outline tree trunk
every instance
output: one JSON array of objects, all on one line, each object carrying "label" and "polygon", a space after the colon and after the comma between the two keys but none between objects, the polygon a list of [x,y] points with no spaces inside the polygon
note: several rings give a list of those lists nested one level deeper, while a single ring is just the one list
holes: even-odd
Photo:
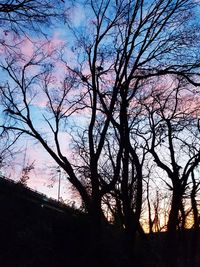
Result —
[{"label": "tree trunk", "polygon": [[195,197],[196,196],[191,195],[191,201],[193,213],[193,218],[194,222],[193,227],[196,231],[197,230],[199,229],[199,221],[198,214],[197,203]]},{"label": "tree trunk", "polygon": [[171,208],[170,212],[169,217],[167,228],[168,232],[171,233],[176,233],[176,232],[178,225],[178,220],[179,210],[181,209],[182,201],[182,197],[181,190],[179,189],[174,189],[173,195],[172,197]]},{"label": "tree trunk", "polygon": [[172,267],[177,267],[178,261],[178,250],[179,246],[177,234],[178,222],[179,222],[178,218],[179,212],[181,206],[182,196],[180,192],[180,190],[175,189],[173,193],[171,207],[167,228],[168,232],[167,238],[166,249],[166,258],[167,266]]},{"label": "tree trunk", "polygon": [[184,230],[185,228],[186,220],[186,216],[183,203],[181,201],[180,210],[181,214],[181,218],[179,219],[181,219],[180,226],[180,230]]},{"label": "tree trunk", "polygon": [[90,266],[102,267],[103,256],[102,258],[102,216],[101,203],[101,198],[97,196],[95,196],[95,197],[92,201],[90,210],[89,214],[91,219],[90,240],[90,251],[87,265]]},{"label": "tree trunk", "polygon": [[190,197],[191,199],[191,203],[193,214],[193,218],[194,222],[193,227],[196,231],[199,227],[198,211],[196,199],[196,195],[198,187],[198,186],[195,179],[194,172],[193,170],[192,174],[192,178],[193,186]]},{"label": "tree trunk", "polygon": [[150,199],[149,192],[149,182],[148,180],[147,187],[147,198],[148,212],[148,219],[149,229],[149,233],[152,234],[153,232],[153,222],[151,216],[152,218],[151,209]]}]

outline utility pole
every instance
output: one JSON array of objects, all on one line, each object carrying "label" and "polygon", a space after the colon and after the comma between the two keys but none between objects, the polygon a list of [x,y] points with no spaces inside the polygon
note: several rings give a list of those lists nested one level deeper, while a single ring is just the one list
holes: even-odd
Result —
[{"label": "utility pole", "polygon": [[60,196],[61,182],[61,172],[60,167],[57,167],[58,177],[58,201],[60,201]]}]

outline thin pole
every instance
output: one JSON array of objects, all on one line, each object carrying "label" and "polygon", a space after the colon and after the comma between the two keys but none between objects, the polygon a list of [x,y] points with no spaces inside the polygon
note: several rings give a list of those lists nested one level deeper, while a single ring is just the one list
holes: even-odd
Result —
[{"label": "thin pole", "polygon": [[60,201],[60,191],[61,187],[60,189],[61,185],[61,171],[59,167],[58,166],[57,172],[59,173],[58,176],[59,180],[58,181],[58,201]]}]

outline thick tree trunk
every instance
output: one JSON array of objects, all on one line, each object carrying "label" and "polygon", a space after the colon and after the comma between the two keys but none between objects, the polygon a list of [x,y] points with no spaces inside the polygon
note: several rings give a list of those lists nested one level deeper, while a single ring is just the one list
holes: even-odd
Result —
[{"label": "thick tree trunk", "polygon": [[181,216],[180,220],[181,218],[181,220],[179,228],[180,230],[184,230],[185,228],[186,220],[186,216],[183,203],[181,202],[180,208]]},{"label": "thick tree trunk", "polygon": [[181,191],[177,189],[175,190],[174,190],[172,198],[171,209],[169,216],[168,224],[167,227],[168,233],[166,247],[166,256],[167,266],[170,267],[177,267],[178,261],[178,251],[179,245],[178,238],[177,234],[178,234],[177,230],[179,221],[178,218],[179,212],[181,205],[182,200],[182,196],[180,192]]},{"label": "thick tree trunk", "polygon": [[95,197],[92,201],[89,214],[91,220],[90,239],[90,251],[87,265],[90,266],[94,266],[98,267],[102,266],[103,257],[102,256],[102,217],[101,202],[101,198],[97,196],[95,196]]},{"label": "thick tree trunk", "polygon": [[153,232],[153,222],[151,217],[152,217],[151,211],[151,207],[149,193],[149,183],[148,181],[147,188],[147,197],[148,211],[148,222],[149,226],[148,224],[149,229],[149,233],[152,234]]},{"label": "thick tree trunk", "polygon": [[192,178],[193,186],[190,197],[191,199],[191,203],[193,214],[193,218],[194,222],[193,227],[196,231],[199,227],[198,211],[196,199],[196,195],[198,187],[198,186],[195,179],[194,170],[192,173]]},{"label": "thick tree trunk", "polygon": [[102,222],[102,216],[101,203],[101,199],[99,198],[100,199],[95,199],[95,202],[94,199],[92,204],[91,211],[91,217],[93,225],[93,227],[97,235],[99,236],[101,232]]},{"label": "thick tree trunk", "polygon": [[179,189],[174,189],[173,195],[172,197],[171,208],[170,212],[169,217],[167,228],[168,232],[171,233],[176,233],[176,232],[178,225],[178,220],[179,210],[181,209],[182,201],[182,197],[181,190]]}]

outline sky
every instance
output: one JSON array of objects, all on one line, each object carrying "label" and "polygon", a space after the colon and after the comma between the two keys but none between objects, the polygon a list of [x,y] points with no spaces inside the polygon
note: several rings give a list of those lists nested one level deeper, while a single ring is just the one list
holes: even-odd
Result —
[{"label": "sky", "polygon": [[[4,40],[8,44],[18,43],[18,47],[23,55],[23,57],[17,56],[14,63],[16,70],[16,76],[18,72],[17,66],[20,67],[30,60],[33,56],[35,51],[38,47],[42,47],[41,52],[38,53],[34,60],[39,60],[41,56],[51,54],[51,63],[48,58],[45,60],[46,64],[52,63],[53,73],[50,84],[50,92],[55,100],[62,90],[65,78],[66,67],[65,62],[69,63],[72,69],[77,66],[77,61],[83,61],[83,56],[77,57],[76,51],[78,44],[69,33],[66,29],[66,25],[57,23],[55,27],[42,29],[49,37],[49,42],[41,36],[27,36],[20,39],[10,31],[5,31],[5,29],[0,29],[0,40]],[[55,162],[42,147],[42,146],[30,137],[23,136],[16,145],[16,149],[21,153],[16,153],[3,170],[3,174],[7,177],[11,178],[16,181],[20,179],[23,168],[30,164],[34,163],[34,168],[30,173],[30,178],[27,182],[28,186],[53,198],[58,199],[59,183],[59,178],[61,178],[61,198],[68,203],[72,203],[77,197],[69,183],[66,176],[63,172],[59,173]],[[52,117],[46,110],[48,99],[44,97],[44,93],[41,93],[41,83],[36,80],[32,91],[39,92],[32,101],[31,106],[31,114],[34,125],[37,125],[37,129],[41,132],[45,133],[45,138],[51,142],[52,138],[48,124],[52,122]],[[87,110],[85,109],[83,114],[73,114],[66,122],[59,135],[62,152],[70,159],[74,158],[71,152],[72,141],[70,133],[75,124],[77,128],[83,126],[87,117]],[[88,15],[88,11],[84,9],[81,5],[76,4],[70,11],[68,15],[73,25],[80,34],[85,26],[89,27],[95,22]],[[167,192],[165,183],[161,181],[165,174],[159,168],[154,169],[155,186],[152,191],[157,188],[162,184],[162,189]],[[26,78],[30,79],[41,69],[34,66],[29,66]],[[8,50],[7,53],[1,44],[0,46],[0,64],[6,64],[5,60],[8,55]],[[77,86],[76,90],[68,94],[68,99],[73,100],[83,92],[81,88]],[[166,158],[167,150],[163,148],[165,144],[162,144],[162,156]],[[5,72],[1,72],[1,79],[5,81],[8,79]],[[107,75],[106,87],[112,78]],[[63,55],[63,61],[58,60],[61,54]],[[15,82],[9,81],[14,89]],[[44,119],[43,115],[45,116],[47,124],[44,124]],[[87,68],[86,66],[84,74],[87,75]],[[52,123],[51,127],[55,127],[55,123]],[[65,131],[64,127],[65,125],[68,131]],[[20,96],[16,93],[16,98]],[[31,99],[31,93],[28,98]],[[2,119],[0,116],[0,124]],[[86,38],[90,36],[83,36]]]}]

